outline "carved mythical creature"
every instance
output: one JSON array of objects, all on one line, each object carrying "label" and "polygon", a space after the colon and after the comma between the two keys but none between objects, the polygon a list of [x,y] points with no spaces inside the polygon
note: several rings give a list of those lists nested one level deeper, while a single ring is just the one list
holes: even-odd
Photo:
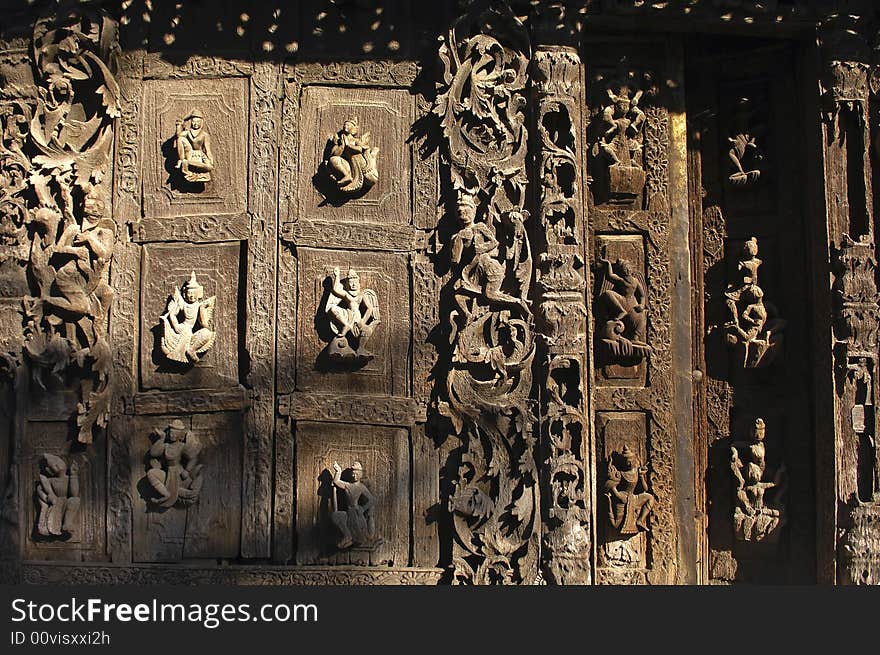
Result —
[{"label": "carved mythical creature", "polygon": [[157,495],[146,499],[159,507],[168,508],[175,505],[188,506],[197,501],[203,484],[202,473],[203,466],[199,461],[201,446],[191,431],[179,420],[174,420],[163,430],[154,430],[151,436],[153,443],[149,451],[149,467],[147,473],[147,480]]},{"label": "carved mythical creature", "polygon": [[652,353],[652,349],[647,342],[647,292],[643,276],[626,259],[618,259],[613,265],[608,259],[600,258],[602,279],[598,300],[598,329],[603,358],[606,364],[617,364],[625,366],[635,366]]},{"label": "carved mythical creature", "polygon": [[332,495],[333,501],[333,508],[330,518],[341,534],[335,546],[341,550],[355,546],[374,547],[382,544],[382,539],[377,536],[375,510],[375,500],[371,491],[363,480],[363,465],[356,460],[350,468],[352,481],[345,481],[342,477],[343,470],[337,462],[333,462],[333,485],[343,493],[344,503],[340,503],[335,489]]},{"label": "carved mythical creature", "polygon": [[186,181],[194,183],[206,183],[212,180],[211,173],[214,169],[214,159],[212,151],[210,134],[204,124],[204,113],[197,108],[191,111],[188,116],[176,121],[175,145],[178,157],[177,167]]},{"label": "carved mythical creature", "polygon": [[76,462],[71,463],[69,469],[64,459],[52,454],[44,454],[41,459],[42,468],[36,487],[36,494],[39,510],[37,521],[37,534],[46,537],[75,535],[81,502],[78,468]]},{"label": "carved mythical creature", "polygon": [[606,89],[610,102],[602,111],[602,120],[605,128],[597,144],[598,150],[604,154],[609,163],[609,194],[611,199],[626,202],[635,199],[643,190],[646,179],[646,174],[641,162],[642,136],[646,115],[638,106],[643,93],[640,89],[634,93],[625,86],[620,88],[619,94],[615,94],[611,88]]},{"label": "carved mythical creature", "polygon": [[752,368],[767,365],[774,359],[781,345],[781,340],[786,321],[780,318],[776,307],[764,301],[764,292],[758,284],[758,270],[762,262],[757,256],[758,250],[757,240],[753,237],[745,242],[737,268],[738,281],[730,285],[724,294],[728,313],[728,318],[724,328],[728,345],[741,350],[743,367]]},{"label": "carved mythical creature", "polygon": [[161,343],[162,352],[172,361],[185,364],[197,362],[214,344],[216,333],[213,328],[213,318],[216,302],[216,296],[204,300],[204,287],[198,282],[194,270],[190,278],[181,289],[175,288],[172,298],[169,300],[166,311],[161,317],[163,328]]},{"label": "carved mythical creature", "polygon": [[635,535],[639,531],[649,531],[647,520],[656,501],[653,495],[649,491],[647,480],[647,467],[641,466],[637,454],[625,445],[620,455],[622,466],[619,470],[610,459],[608,465],[608,478],[605,484],[605,494],[609,504],[608,515],[611,525],[623,536]]},{"label": "carved mythical creature", "polygon": [[359,135],[358,119],[353,117],[345,121],[342,128],[328,140],[324,165],[331,180],[340,193],[347,196],[362,195],[375,185],[379,178],[377,168],[379,148],[370,144],[370,132]]},{"label": "carved mythical creature", "polygon": [[752,108],[752,102],[747,98],[738,99],[733,119],[733,135],[727,138],[731,145],[728,155],[733,167],[728,179],[734,186],[743,186],[757,182],[761,175],[760,167],[763,157],[756,140],[761,128],[752,126],[752,120],[755,112]]},{"label": "carved mythical creature", "polygon": [[[764,481],[766,472],[765,424],[762,418],[757,418],[751,432],[751,440],[747,442],[734,442],[731,448],[731,459],[730,466],[734,477],[736,505],[734,511],[734,527],[737,538],[746,541],[776,541],[779,535],[777,529],[785,524],[785,511],[783,497],[787,487],[785,464],[780,465],[771,481]],[[767,495],[772,489],[772,496]]]},{"label": "carved mythical creature", "polygon": [[332,361],[364,363],[374,357],[366,349],[366,345],[370,337],[381,320],[378,296],[374,290],[361,288],[359,274],[351,268],[345,276],[341,277],[339,267],[335,267],[333,281],[324,310],[329,318],[332,331],[336,336],[327,346],[325,350]]}]

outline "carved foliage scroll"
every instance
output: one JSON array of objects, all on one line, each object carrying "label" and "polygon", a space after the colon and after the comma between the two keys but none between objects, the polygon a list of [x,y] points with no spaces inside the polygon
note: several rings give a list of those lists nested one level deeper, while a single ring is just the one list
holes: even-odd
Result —
[{"label": "carved foliage scroll", "polygon": [[439,412],[449,419],[459,442],[449,455],[446,499],[454,531],[452,572],[455,582],[482,584],[530,583],[537,574],[538,536],[538,483],[534,453],[535,439],[530,398],[535,347],[531,310],[526,300],[532,276],[532,258],[525,230],[526,151],[525,94],[530,48],[526,30],[507,8],[477,6],[454,25],[439,48],[444,70],[433,112],[439,117],[454,197],[457,225],[445,245],[450,254],[451,280],[441,292],[450,312],[445,327],[448,340],[448,372],[437,390]]},{"label": "carved foliage scroll", "polygon": [[116,24],[101,13],[62,13],[38,20],[34,28],[33,53],[38,93],[33,101],[18,101],[3,106],[4,127],[0,163],[4,183],[0,196],[5,234],[22,245],[15,254],[27,268],[29,291],[23,299],[25,350],[35,384],[46,389],[60,389],[72,384],[78,387],[77,421],[79,442],[92,443],[93,428],[106,426],[109,410],[111,357],[107,331],[107,315],[113,294],[107,279],[116,239],[116,227],[110,216],[109,189],[113,120],[119,116],[118,88],[111,69],[116,46]]}]

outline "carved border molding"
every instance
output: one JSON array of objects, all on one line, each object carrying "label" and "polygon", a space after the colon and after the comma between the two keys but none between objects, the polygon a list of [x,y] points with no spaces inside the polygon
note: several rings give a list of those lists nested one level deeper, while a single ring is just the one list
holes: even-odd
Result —
[{"label": "carved border molding", "polygon": [[418,231],[411,226],[396,226],[368,223],[337,223],[330,221],[305,220],[289,221],[282,224],[281,236],[282,240],[296,246],[346,249],[357,243],[359,249],[398,252],[408,252],[418,245]]},{"label": "carved border molding", "polygon": [[424,411],[414,399],[402,397],[384,397],[349,395],[341,396],[330,394],[296,392],[278,397],[278,415],[300,421],[324,421],[373,425],[412,426],[418,421],[424,421]]},{"label": "carved border molding", "polygon": [[437,585],[443,572],[437,568],[346,567],[262,567],[232,566],[223,568],[182,566],[145,566],[71,565],[60,562],[46,563],[26,563],[10,566],[1,571],[0,583],[48,585],[53,584],[76,585],[80,584],[145,585],[163,584],[168,585],[231,585],[244,586],[265,585],[308,586],[349,585]]}]

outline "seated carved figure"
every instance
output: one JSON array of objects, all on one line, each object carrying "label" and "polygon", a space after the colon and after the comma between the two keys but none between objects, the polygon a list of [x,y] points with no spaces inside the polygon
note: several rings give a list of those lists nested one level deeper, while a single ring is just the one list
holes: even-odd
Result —
[{"label": "seated carved figure", "polygon": [[340,534],[336,547],[341,550],[356,546],[373,547],[381,544],[383,540],[377,536],[374,497],[368,486],[363,481],[363,465],[356,460],[351,467],[352,482],[342,480],[342,468],[337,462],[333,462],[333,485],[344,493],[344,505],[340,505],[335,489],[333,495],[333,510],[330,516],[332,522]]},{"label": "seated carved figure", "polygon": [[176,121],[176,146],[178,157],[177,167],[186,181],[190,182],[205,183],[211,181],[211,173],[214,169],[214,158],[212,152],[210,135],[204,125],[204,115],[200,109],[193,109],[188,116],[181,120]]},{"label": "seated carved figure", "polygon": [[381,320],[378,296],[374,290],[361,288],[359,274],[351,268],[343,278],[336,266],[330,293],[324,309],[335,337],[325,349],[331,361],[348,362],[367,362],[374,356],[366,350],[366,344]]},{"label": "seated carved figure", "polygon": [[647,474],[647,467],[640,466],[637,456],[628,446],[624,446],[621,455],[623,466],[620,470],[610,460],[608,464],[608,479],[605,484],[605,494],[609,504],[609,521],[621,536],[635,535],[639,530],[648,531],[647,519],[656,501],[653,495],[648,491]]},{"label": "seated carved figure", "polygon": [[71,463],[68,474],[68,466],[62,457],[45,453],[42,458],[42,468],[36,488],[36,493],[39,510],[37,521],[37,533],[45,537],[75,534],[81,501],[80,496],[78,467],[75,462]]},{"label": "seated carved figure", "polygon": [[147,499],[159,507],[167,508],[178,504],[186,506],[192,504],[198,499],[202,484],[202,466],[198,459],[201,448],[193,433],[186,428],[181,420],[173,420],[164,431],[156,430],[152,434],[154,441],[149,452],[149,468],[147,472],[147,480],[156,494]]},{"label": "seated carved figure", "polygon": [[370,144],[370,135],[368,131],[359,137],[359,126],[356,118],[350,118],[344,122],[343,127],[329,140],[325,164],[330,178],[337,190],[344,195],[361,195],[374,186],[378,180],[377,163],[379,148]]},{"label": "seated carved figure", "polygon": [[166,312],[161,316],[163,331],[161,342],[162,352],[172,361],[185,364],[196,362],[213,346],[216,336],[213,326],[213,317],[216,300],[215,296],[204,300],[204,288],[197,280],[193,271],[190,278],[185,284],[181,295],[180,289],[175,288],[173,296],[168,303]]},{"label": "seated carved figure", "polygon": [[[757,418],[751,432],[751,440],[747,442],[735,442],[731,447],[731,459],[730,466],[734,477],[735,489],[734,527],[737,538],[746,541],[759,540],[776,541],[779,535],[778,530],[785,522],[785,511],[782,499],[786,488],[785,479],[786,473],[785,464],[780,465],[771,481],[765,481],[766,470],[765,425],[763,419]],[[768,492],[772,492],[772,496],[768,496]]]}]

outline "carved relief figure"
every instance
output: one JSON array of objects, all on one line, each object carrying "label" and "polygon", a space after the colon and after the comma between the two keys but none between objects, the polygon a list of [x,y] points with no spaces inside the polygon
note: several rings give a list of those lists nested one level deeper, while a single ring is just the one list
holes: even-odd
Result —
[{"label": "carved relief figure", "polygon": [[326,150],[324,165],[331,181],[338,192],[346,196],[361,196],[376,184],[379,178],[377,167],[379,148],[370,144],[370,132],[359,135],[358,119],[353,117],[345,121],[341,129],[329,139]]},{"label": "carved relief figure", "polygon": [[[847,377],[854,390],[854,401],[850,410],[851,428],[860,438],[860,452],[858,469],[866,471],[859,476],[858,496],[864,502],[877,502],[880,498],[880,453],[874,428],[874,384],[872,372],[874,362],[866,357],[859,357],[847,363]],[[866,472],[870,466],[870,475]]]},{"label": "carved relief figure", "polygon": [[736,502],[734,512],[734,525],[736,537],[744,541],[776,541],[779,536],[778,530],[785,522],[785,512],[783,497],[787,487],[785,465],[781,464],[771,481],[765,481],[766,470],[765,425],[763,419],[757,418],[751,431],[751,439],[747,442],[735,442],[731,447],[731,459],[730,466],[734,477]]},{"label": "carved relief figure", "polygon": [[335,337],[324,349],[331,361],[364,363],[375,357],[365,349],[367,342],[381,320],[378,296],[374,290],[361,288],[359,274],[351,268],[345,276],[341,277],[339,267],[335,267],[329,296],[324,309]]},{"label": "carved relief figure", "polygon": [[75,534],[81,504],[79,475],[76,462],[72,462],[69,467],[63,458],[52,454],[44,454],[41,459],[41,469],[36,487],[36,494],[39,511],[37,519],[37,533],[43,537],[64,536],[71,536]]},{"label": "carved relief figure", "polygon": [[[467,304],[467,297],[480,296],[490,302],[517,306],[530,313],[527,301],[522,297],[516,297],[500,290],[506,273],[506,268],[499,255],[499,242],[495,231],[489,224],[475,221],[476,213],[476,203],[474,195],[462,190],[458,195],[456,209],[460,227],[451,240],[451,257],[454,264],[461,264],[461,273],[454,286],[457,302],[463,314],[468,316],[472,313]],[[507,218],[515,228],[512,243],[519,248],[528,248],[521,218],[522,212],[517,211]],[[521,284],[528,285],[528,279],[518,273],[517,278],[522,277]]]},{"label": "carved relief figure", "polygon": [[647,342],[647,290],[643,277],[630,262],[624,259],[618,259],[613,265],[609,259],[600,258],[600,271],[601,279],[600,290],[597,301],[598,331],[600,351],[605,364],[616,364],[624,366],[633,366],[638,364],[653,351]]},{"label": "carved relief figure", "polygon": [[177,287],[168,303],[166,312],[161,316],[163,331],[161,341],[162,352],[172,361],[185,364],[197,362],[213,346],[216,336],[213,326],[213,317],[216,301],[215,295],[204,300],[204,287],[198,282],[194,270],[189,280],[183,285],[182,290]]},{"label": "carved relief figure", "polygon": [[335,489],[332,498],[332,512],[329,517],[340,534],[336,546],[340,551],[354,546],[373,547],[382,543],[382,539],[377,536],[374,496],[363,480],[363,465],[356,460],[351,467],[351,481],[343,480],[343,469],[337,462],[333,462],[333,485],[343,493],[343,503],[339,502],[338,494]]},{"label": "carved relief figure", "polygon": [[211,146],[211,138],[205,125],[205,119],[202,111],[196,107],[185,118],[176,120],[176,130],[175,143],[178,159],[176,166],[185,180],[194,183],[206,183],[212,181],[211,173],[214,169],[214,158]]},{"label": "carved relief figure", "polygon": [[625,445],[619,456],[622,463],[621,469],[613,463],[614,453],[608,463],[608,478],[605,484],[605,494],[608,501],[609,521],[621,536],[635,535],[640,531],[650,531],[647,520],[656,502],[654,496],[650,493],[647,480],[647,467],[641,466],[637,454]]},{"label": "carved relief figure", "polygon": [[728,156],[732,165],[732,169],[728,179],[735,186],[744,186],[757,182],[761,175],[760,167],[763,157],[756,140],[763,128],[752,126],[754,113],[751,101],[747,98],[740,98],[737,102],[735,111],[732,121],[732,136],[728,137],[730,145]]},{"label": "carved relief figure", "polygon": [[750,368],[764,366],[772,362],[782,345],[782,333],[787,322],[778,316],[778,312],[774,306],[764,301],[764,292],[758,284],[758,270],[763,261],[757,257],[758,249],[757,240],[753,237],[745,242],[737,267],[738,281],[729,285],[724,294],[728,316],[724,327],[726,342],[741,355],[741,365]]},{"label": "carved relief figure", "polygon": [[194,435],[180,420],[174,420],[163,430],[154,430],[151,436],[153,443],[149,451],[149,466],[146,478],[155,494],[146,498],[149,502],[159,507],[168,508],[175,505],[184,506],[192,505],[198,500],[202,485],[202,464],[198,461],[201,447]]},{"label": "carved relief figure", "polygon": [[609,87],[607,92],[610,103],[601,111],[604,130],[599,139],[597,146],[608,162],[609,186],[609,195],[611,200],[627,202],[636,198],[644,189],[646,174],[641,159],[643,131],[646,115],[638,106],[643,93],[641,90],[634,92],[624,85],[617,94]]}]

